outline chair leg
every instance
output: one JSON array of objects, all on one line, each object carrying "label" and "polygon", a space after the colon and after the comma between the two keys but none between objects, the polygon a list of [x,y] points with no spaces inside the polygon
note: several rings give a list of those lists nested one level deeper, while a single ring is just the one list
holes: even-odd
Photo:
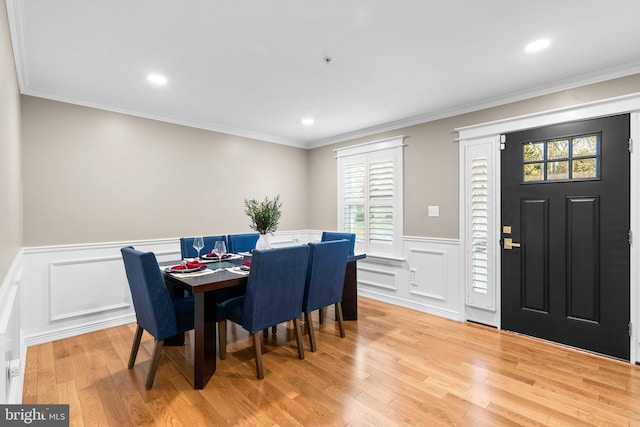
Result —
[{"label": "chair leg", "polygon": [[133,369],[137,355],[142,337],[143,328],[138,324],[135,332],[129,359],[128,365],[128,369]]},{"label": "chair leg", "polygon": [[263,338],[266,339],[267,339],[269,335],[268,334],[268,328],[264,328],[266,329],[263,329]]},{"label": "chair leg", "polygon": [[304,352],[302,340],[302,332],[300,323],[300,319],[296,317],[297,318],[293,319],[297,345],[298,351],[298,355],[299,359],[304,359]]},{"label": "chair leg", "polygon": [[324,324],[324,318],[326,314],[326,309],[325,307],[318,309],[319,317],[319,323],[320,325]]},{"label": "chair leg", "polygon": [[151,365],[150,365],[145,388],[148,390],[152,387],[154,381],[157,368],[159,364],[161,354],[164,340],[155,340],[153,353],[151,361]]},{"label": "chair leg", "polygon": [[343,314],[341,304],[341,302],[339,302],[335,304],[335,310],[338,322],[340,332],[340,336],[343,338],[346,336],[345,331],[343,318]]},{"label": "chair leg", "polygon": [[218,322],[219,349],[219,356],[221,360],[226,360],[226,343],[227,339],[226,334],[227,329],[226,324],[226,320],[222,320]]},{"label": "chair leg", "polygon": [[312,313],[305,313],[305,320],[306,326],[308,330],[310,344],[310,348],[311,352],[316,352],[316,343],[313,323],[312,318]]},{"label": "chair leg", "polygon": [[277,331],[277,325],[273,325],[271,329],[272,331],[272,335],[276,335]]},{"label": "chair leg", "polygon": [[255,350],[256,368],[257,379],[264,379],[264,373],[263,369],[262,358],[261,343],[259,334],[260,333],[256,332],[252,334],[254,347]]}]

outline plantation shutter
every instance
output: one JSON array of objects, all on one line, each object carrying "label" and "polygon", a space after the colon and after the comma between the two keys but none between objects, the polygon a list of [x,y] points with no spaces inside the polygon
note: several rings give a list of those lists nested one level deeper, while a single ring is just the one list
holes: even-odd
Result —
[{"label": "plantation shutter", "polygon": [[356,251],[365,252],[372,255],[398,257],[402,252],[402,211],[403,201],[402,197],[403,157],[402,149],[404,137],[401,136],[337,149],[338,195],[338,230],[356,234]]},{"label": "plantation shutter", "polygon": [[369,224],[369,240],[372,242],[389,244],[393,242],[394,232],[394,209],[393,205],[394,195],[394,166],[392,161],[384,161],[380,162],[371,163],[369,167],[369,195],[370,201]]},{"label": "plantation shutter", "polygon": [[461,193],[464,209],[465,238],[463,243],[465,252],[465,262],[464,276],[466,305],[475,308],[467,312],[468,317],[480,321],[488,321],[484,316],[490,316],[484,311],[475,311],[476,308],[494,312],[496,304],[495,298],[496,258],[499,254],[498,240],[494,231],[496,226],[495,221],[497,209],[495,205],[495,195],[492,190],[496,172],[495,168],[496,158],[499,152],[495,151],[491,142],[482,141],[475,144],[465,144],[463,149],[464,157],[461,163],[464,167],[463,189]]},{"label": "plantation shutter", "polygon": [[356,241],[363,242],[365,233],[364,211],[365,203],[365,163],[360,162],[346,165],[344,169],[344,232],[356,233]]},{"label": "plantation shutter", "polygon": [[471,291],[486,294],[488,289],[488,190],[487,157],[477,157],[472,159],[471,164],[471,278]]}]

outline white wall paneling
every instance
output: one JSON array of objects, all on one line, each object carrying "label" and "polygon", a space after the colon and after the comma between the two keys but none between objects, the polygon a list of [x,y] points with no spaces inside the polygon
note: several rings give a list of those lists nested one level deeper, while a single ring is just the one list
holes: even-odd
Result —
[{"label": "white wall paneling", "polygon": [[[0,403],[21,404],[23,377],[24,379],[24,362],[26,354],[26,348],[22,334],[20,318],[20,282],[22,253],[18,253],[7,275],[2,282],[0,288]],[[8,364],[12,361],[18,361],[18,376],[10,377],[8,373]]]},{"label": "white wall paneling", "polygon": [[135,315],[121,257],[120,248],[131,245],[141,250],[155,252],[160,261],[180,258],[179,238],[158,240],[126,242],[113,242],[90,244],[24,248],[22,294],[28,296],[22,300],[22,311],[30,315],[21,317],[27,345],[32,345],[89,332],[135,321]]},{"label": "white wall paneling", "polygon": [[429,250],[410,248],[408,257],[410,274],[409,279],[409,291],[411,294],[440,301],[447,301],[448,288],[447,253],[441,250]]},{"label": "white wall paneling", "polygon": [[403,238],[403,258],[368,257],[358,262],[358,294],[397,305],[455,320],[461,320],[458,272],[459,245],[457,240],[413,237]]},{"label": "white wall paneling", "polygon": [[131,305],[130,296],[127,283],[113,278],[125,276],[124,269],[121,257],[107,257],[53,262],[49,264],[50,321],[54,322],[75,317],[83,317],[103,312],[122,309],[128,309]]}]

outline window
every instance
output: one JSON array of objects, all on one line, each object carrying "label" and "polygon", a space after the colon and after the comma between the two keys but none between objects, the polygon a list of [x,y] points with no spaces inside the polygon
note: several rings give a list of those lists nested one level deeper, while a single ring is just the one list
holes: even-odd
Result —
[{"label": "window", "polygon": [[600,134],[590,134],[545,141],[528,142],[522,145],[523,177],[523,183],[533,183],[549,181],[563,181],[597,179],[600,177]]},{"label": "window", "polygon": [[480,156],[471,159],[471,291],[480,293],[486,295],[488,290],[488,183],[488,158],[485,156]]},{"label": "window", "polygon": [[404,136],[337,149],[338,179],[338,228],[342,231],[356,233],[356,250],[373,254],[400,255],[402,248],[402,200],[403,188],[402,149]]}]

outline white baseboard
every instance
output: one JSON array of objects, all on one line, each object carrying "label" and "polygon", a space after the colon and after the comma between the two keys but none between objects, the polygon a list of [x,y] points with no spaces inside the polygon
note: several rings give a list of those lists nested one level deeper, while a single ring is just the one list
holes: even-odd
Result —
[{"label": "white baseboard", "polygon": [[385,294],[364,289],[358,288],[358,295],[364,297],[370,298],[375,300],[410,309],[456,321],[460,321],[459,314],[457,311],[447,309],[403,298]]},{"label": "white baseboard", "polygon": [[101,330],[126,324],[136,322],[136,317],[134,313],[127,315],[94,322],[86,323],[30,335],[25,337],[25,343],[27,346],[31,346],[54,341],[84,334]]}]

